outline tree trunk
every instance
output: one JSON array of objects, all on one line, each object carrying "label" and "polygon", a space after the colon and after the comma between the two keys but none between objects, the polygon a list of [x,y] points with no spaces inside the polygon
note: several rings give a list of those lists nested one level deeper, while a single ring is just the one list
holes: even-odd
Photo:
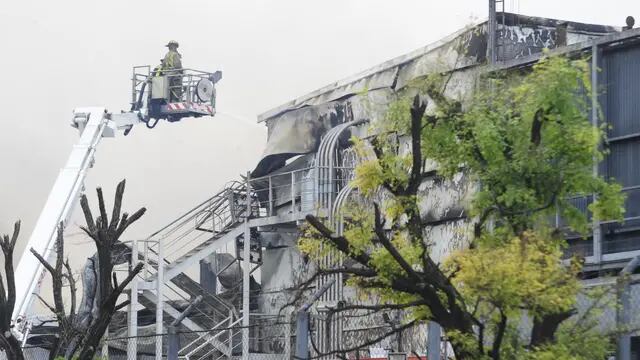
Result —
[{"label": "tree trunk", "polygon": [[534,317],[534,322],[531,334],[530,348],[536,347],[552,341],[555,339],[555,334],[560,324],[565,320],[572,316],[575,312],[574,309],[566,312],[561,313],[549,314],[542,317]]}]

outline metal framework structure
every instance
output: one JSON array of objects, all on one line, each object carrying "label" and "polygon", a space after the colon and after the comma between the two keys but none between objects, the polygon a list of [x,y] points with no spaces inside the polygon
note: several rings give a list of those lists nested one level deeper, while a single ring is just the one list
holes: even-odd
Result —
[{"label": "metal framework structure", "polygon": [[[354,121],[337,126],[324,136],[314,166],[252,179],[248,173],[243,182],[235,181],[229,183],[219,192],[147,238],[130,242],[132,258],[145,263],[143,270],[131,284],[128,313],[128,358],[134,358],[139,350],[137,313],[141,306],[155,310],[156,358],[160,360],[166,348],[163,338],[165,315],[173,318],[180,317],[181,312],[175,305],[177,300],[185,303],[198,296],[203,296],[202,303],[180,322],[185,330],[196,334],[178,352],[180,359],[228,358],[241,353],[243,359],[248,359],[252,342],[251,329],[258,327],[270,328],[274,324],[263,319],[260,314],[252,313],[251,300],[250,277],[261,265],[261,246],[252,234],[259,227],[296,224],[308,214],[324,214],[330,218],[335,217],[342,202],[348,195],[348,185],[354,167],[344,168],[339,165],[338,137],[350,127],[360,125],[366,121]],[[225,295],[209,292],[189,276],[190,270],[198,266],[200,262],[216,254],[234,258],[231,262],[216,271],[216,277],[234,269],[242,269],[241,281],[229,292],[241,293],[241,301],[237,302]],[[342,282],[336,280],[320,303],[334,303],[342,298]],[[290,352],[290,328],[284,326],[285,351]],[[284,202],[289,211],[281,211]]]}]

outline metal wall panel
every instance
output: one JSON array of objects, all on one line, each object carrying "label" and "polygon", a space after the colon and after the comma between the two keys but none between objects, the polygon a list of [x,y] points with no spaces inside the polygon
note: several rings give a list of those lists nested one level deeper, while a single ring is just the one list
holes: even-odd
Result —
[{"label": "metal wall panel", "polygon": [[640,185],[640,139],[633,140],[617,142],[610,145],[610,152],[607,158],[607,176],[608,178],[616,181],[625,187]]},{"label": "metal wall panel", "polygon": [[612,128],[609,132],[609,137],[615,137],[622,136],[634,133],[640,133],[640,47],[632,47],[603,53],[604,61],[605,101],[604,107],[605,115],[605,120],[611,124]]}]

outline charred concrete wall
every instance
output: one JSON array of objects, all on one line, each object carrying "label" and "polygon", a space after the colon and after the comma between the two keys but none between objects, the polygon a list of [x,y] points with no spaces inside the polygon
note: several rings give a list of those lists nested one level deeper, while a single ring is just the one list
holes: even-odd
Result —
[{"label": "charred concrete wall", "polygon": [[[322,135],[334,126],[352,120],[367,119],[374,123],[384,120],[389,104],[396,99],[399,91],[410,89],[411,83],[430,74],[452,72],[445,95],[465,102],[471,95],[485,69],[487,49],[487,23],[483,22],[459,31],[440,41],[408,54],[391,60],[347,79],[340,81],[283,105],[260,116],[259,121],[264,121],[268,129],[268,142],[263,156],[254,171],[254,176],[262,176],[276,171],[284,166],[287,159],[300,154],[313,154],[318,147]],[[464,246],[472,225],[465,211],[475,186],[462,172],[449,182],[435,176],[425,179],[420,188],[420,211],[426,223],[425,237],[431,246],[433,258],[440,261],[457,248]],[[516,59],[560,46],[585,41],[617,30],[610,27],[584,24],[506,14],[498,28],[499,46],[499,59],[504,60]],[[291,230],[275,229],[267,235],[269,246],[265,252],[262,270],[262,292],[259,310],[264,313],[277,313],[291,298],[293,288],[313,270],[313,265],[305,260],[296,248],[297,234]],[[380,318],[352,318],[343,328],[345,347],[354,340],[362,329],[382,329],[385,325]],[[404,338],[405,349],[424,349],[426,331],[422,329]],[[362,301],[353,289],[346,288],[343,300],[349,302]],[[366,138],[369,133],[363,127],[352,134]],[[424,172],[435,171],[435,164],[429,163]],[[404,149],[408,150],[408,139],[403,139]],[[428,111],[433,111],[433,105],[429,104]]]},{"label": "charred concrete wall", "polygon": [[[459,76],[466,77],[469,69],[486,65],[487,45],[487,22],[481,22],[457,32],[437,42],[364,71],[351,77],[334,83],[260,115],[258,120],[265,123],[268,129],[268,140],[264,153],[254,172],[254,176],[265,175],[283,166],[288,158],[301,154],[312,153],[317,149],[320,137],[331,128],[343,122],[365,118],[370,119],[380,118],[391,98],[399,91],[408,87],[413,81],[433,73],[456,71],[453,81],[459,81]],[[499,59],[505,61],[521,58],[549,49],[585,41],[618,31],[612,27],[571,22],[505,13],[503,17],[498,15],[499,24],[497,31]],[[458,95],[468,93],[463,89]]]},{"label": "charred concrete wall", "polygon": [[510,60],[524,57],[541,52],[545,49],[553,49],[559,47],[587,41],[600,36],[619,31],[620,29],[608,26],[589,24],[527,16],[505,13],[503,18],[499,13],[497,35],[498,45],[497,54],[499,60]]}]

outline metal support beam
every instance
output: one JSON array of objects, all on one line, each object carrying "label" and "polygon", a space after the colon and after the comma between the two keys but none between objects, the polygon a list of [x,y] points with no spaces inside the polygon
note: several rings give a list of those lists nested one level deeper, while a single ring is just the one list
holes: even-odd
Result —
[{"label": "metal support beam", "polygon": [[617,316],[618,328],[620,329],[618,339],[618,353],[616,359],[619,360],[631,360],[631,335],[629,327],[630,325],[631,311],[630,307],[631,293],[631,280],[630,278],[633,273],[640,265],[640,256],[636,256],[622,269],[618,277],[617,282],[618,297]]},{"label": "metal support beam", "polygon": [[157,281],[156,286],[156,295],[157,299],[156,308],[156,323],[155,356],[155,360],[162,360],[163,350],[163,342],[162,344],[163,336],[163,298],[164,276],[164,252],[162,240],[161,238],[158,242]]},{"label": "metal support beam", "polygon": [[247,172],[246,181],[246,208],[244,224],[243,260],[243,270],[242,315],[242,360],[249,360],[249,331],[250,319],[249,315],[250,309],[249,303],[250,299],[250,265],[250,227],[249,223],[251,214],[251,195],[250,172]]},{"label": "metal support beam", "polygon": [[[597,127],[599,126],[599,121],[598,82],[599,60],[600,59],[598,46],[597,44],[592,47],[591,79],[591,122],[592,126]],[[602,263],[602,235],[601,226],[599,221],[593,221],[592,227],[593,247],[593,256],[597,264]],[[592,174],[597,177],[599,173],[599,163],[594,153]],[[593,201],[597,201],[597,195],[593,193]]]},{"label": "metal support beam", "polygon": [[[137,357],[137,336],[138,324],[137,320],[138,292],[138,279],[134,278],[130,284],[129,300],[130,302],[128,308],[128,330],[127,353],[127,359],[133,359]],[[132,248],[130,266],[129,272],[135,267],[138,261],[139,254],[138,253],[138,245],[137,240],[133,240],[131,247]]]}]

